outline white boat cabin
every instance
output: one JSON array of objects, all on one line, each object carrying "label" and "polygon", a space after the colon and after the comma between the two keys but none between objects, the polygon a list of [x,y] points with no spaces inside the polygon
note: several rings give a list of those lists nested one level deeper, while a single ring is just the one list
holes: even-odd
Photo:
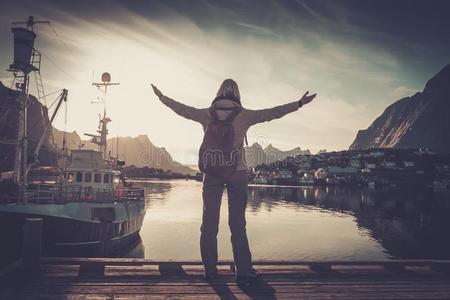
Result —
[{"label": "white boat cabin", "polygon": [[111,165],[108,161],[104,160],[100,151],[94,150],[73,150],[71,154],[71,162],[64,172],[63,177],[63,182],[68,185],[74,185],[84,187],[89,187],[96,190],[110,190],[119,188],[123,188],[123,183],[120,172],[112,169]]}]

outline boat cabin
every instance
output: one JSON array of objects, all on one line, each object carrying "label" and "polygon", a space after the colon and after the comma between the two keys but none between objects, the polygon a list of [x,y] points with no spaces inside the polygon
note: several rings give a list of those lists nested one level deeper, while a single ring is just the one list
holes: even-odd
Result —
[{"label": "boat cabin", "polygon": [[122,177],[120,172],[112,169],[111,165],[108,161],[104,160],[100,151],[94,150],[73,150],[71,156],[71,162],[64,172],[63,177],[63,182],[69,185],[75,185],[83,187],[90,187],[97,190],[109,190],[123,187]]}]

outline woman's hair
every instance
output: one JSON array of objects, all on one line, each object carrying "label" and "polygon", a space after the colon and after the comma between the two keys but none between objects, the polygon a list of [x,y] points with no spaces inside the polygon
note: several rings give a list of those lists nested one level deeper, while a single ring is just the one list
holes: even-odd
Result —
[{"label": "woman's hair", "polygon": [[217,98],[223,98],[230,97],[231,99],[236,100],[240,105],[240,94],[238,86],[236,82],[232,79],[227,79],[222,82],[222,83],[217,93]]}]

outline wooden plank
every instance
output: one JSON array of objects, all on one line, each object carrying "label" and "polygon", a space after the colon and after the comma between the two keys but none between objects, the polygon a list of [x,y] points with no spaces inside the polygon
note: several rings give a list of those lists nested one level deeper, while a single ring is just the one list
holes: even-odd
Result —
[{"label": "wooden plank", "polygon": [[315,272],[321,272],[319,273],[326,272],[331,272],[332,270],[332,264],[326,263],[319,262],[321,263],[316,263],[308,264],[308,265],[310,269],[311,270]]},{"label": "wooden plank", "polygon": [[[105,276],[128,275],[126,276],[149,274],[160,274],[161,266],[124,266],[116,265],[110,266],[106,265],[104,268]],[[343,267],[333,267],[333,273],[336,275],[348,276],[369,275],[392,276],[392,274],[387,270],[380,266],[371,267],[355,266],[347,266]],[[256,266],[256,269],[265,274],[273,274],[284,275],[282,274],[313,275],[318,273],[306,267],[297,268],[289,267],[266,266],[261,267]],[[81,265],[42,265],[41,267],[43,274],[51,274],[59,272],[63,277],[65,273],[72,274],[75,269],[75,271],[82,267],[89,269],[90,267],[95,268],[103,268],[102,264],[98,265],[96,264],[88,265],[83,264]],[[179,274],[196,275],[203,275],[203,268],[199,266],[191,267],[187,266],[183,266],[181,272],[179,264],[171,264],[162,268],[163,270],[174,269],[180,270]],[[413,268],[409,267],[407,269],[409,274],[425,275],[446,275],[427,267],[424,268],[420,267]],[[219,269],[219,273],[233,275],[233,273],[228,269]],[[397,276],[399,274],[393,274]]]},{"label": "wooden plank", "polygon": [[325,292],[335,292],[356,291],[359,293],[386,292],[410,292],[419,291],[426,292],[439,291],[450,295],[450,284],[422,284],[418,283],[410,284],[379,284],[375,285],[371,284],[325,284],[321,283],[311,284],[268,284],[263,282],[247,287],[243,288],[235,284],[218,285],[214,284],[192,284],[188,282],[175,285],[159,284],[150,284],[130,285],[122,284],[100,285],[96,284],[88,285],[74,285],[70,284],[64,285],[40,284],[30,283],[25,286],[21,285],[12,285],[4,290],[8,292],[14,291],[21,294],[45,293],[49,291],[60,294],[68,294],[79,293],[83,294],[98,293],[111,293],[116,294],[129,293],[146,294],[144,293],[161,294],[181,293],[190,294],[208,294],[215,293],[216,288],[223,289],[225,288],[234,292],[238,292],[243,289],[251,291],[258,291],[262,293],[274,292],[281,293],[302,291],[306,293]]},{"label": "wooden plank", "polygon": [[[353,282],[351,281],[372,282],[380,282],[393,281],[391,282],[406,281],[410,282],[419,281],[429,282],[437,280],[449,279],[438,274],[425,275],[421,274],[415,276],[408,274],[401,276],[394,274],[355,274],[327,274],[326,276],[321,273],[313,274],[285,273],[268,273],[264,272],[262,277],[267,280],[280,282],[281,281],[301,282],[314,281],[328,281],[326,282],[342,281]],[[111,273],[107,270],[104,276],[95,277],[93,275],[89,280],[113,282],[128,281],[149,281],[156,280],[172,282],[182,280],[199,281],[203,281],[203,274],[198,272],[196,273],[177,274],[171,275],[166,274],[162,275],[159,271],[149,271],[135,272],[135,271]],[[48,280],[46,281],[57,280],[61,281],[64,280],[70,281],[77,280],[85,280],[81,277],[78,277],[77,271],[65,272],[63,276],[55,272],[41,274],[41,280]],[[221,272],[218,279],[234,280],[234,274]]]},{"label": "wooden plank", "polygon": [[[446,264],[450,266],[450,260],[438,260],[427,259],[423,260],[389,260],[367,261],[350,261],[346,260],[338,261],[340,260],[332,261],[303,261],[281,260],[257,260],[253,261],[253,265],[260,266],[266,265],[287,266],[312,265],[318,265],[322,264],[331,265],[394,265],[402,264],[403,265],[417,266]],[[92,262],[101,263],[108,265],[157,265],[163,263],[168,263],[172,262],[183,265],[202,265],[202,261],[160,260],[156,260],[136,258],[88,258],[54,257],[42,257],[40,262],[47,264],[76,264]],[[223,260],[218,262],[218,265],[227,265],[229,266],[233,264],[233,260]]]},{"label": "wooden plank", "polygon": [[[202,288],[217,287],[222,286],[235,287],[239,285],[232,281],[226,282],[219,282],[209,283],[204,281],[202,282],[159,282],[156,281],[152,282],[101,282],[94,282],[62,283],[43,282],[35,283],[31,282],[25,285],[31,289],[43,289],[55,287],[55,292],[58,289],[63,290],[67,288],[76,289],[92,288],[94,292],[105,291],[112,289],[128,288],[133,289],[146,288],[148,285],[155,289],[164,288],[174,288],[172,289],[182,288],[188,291],[193,288],[197,289]],[[388,283],[381,284],[363,283],[358,282],[350,283],[346,282],[330,283],[324,282],[308,283],[274,282],[264,281],[253,285],[256,287],[266,285],[270,285],[282,289],[300,289],[304,290],[320,288],[324,290],[333,289],[347,289],[356,288],[360,291],[373,290],[390,290],[394,289],[411,290],[433,290],[438,289],[444,291],[450,290],[450,285],[447,283],[398,283],[394,284]],[[25,284],[12,284],[9,288],[20,288]]]},{"label": "wooden plank", "polygon": [[268,297],[275,296],[278,298],[288,298],[294,294],[298,298],[307,298],[325,299],[329,297],[336,299],[342,298],[347,299],[430,299],[434,298],[439,299],[444,299],[450,297],[450,290],[447,284],[445,289],[439,285],[433,285],[424,287],[415,285],[403,287],[399,286],[380,286],[342,285],[337,288],[333,286],[319,284],[313,287],[304,285],[270,286],[265,289],[257,286],[252,288],[243,288],[236,286],[217,287],[212,286],[198,287],[187,286],[175,287],[160,287],[144,285],[140,287],[125,287],[121,286],[100,288],[94,286],[90,286],[83,288],[79,288],[71,286],[64,289],[50,285],[43,287],[28,286],[24,287],[10,288],[2,293],[6,300],[8,295],[12,296],[16,299],[28,296],[37,297],[51,295],[62,295],[66,298],[76,295],[83,295],[83,297],[90,298],[96,295],[101,297],[114,295],[115,300],[120,296],[132,296],[145,295],[160,296],[162,300],[166,297],[174,298],[182,296],[184,298],[189,297],[197,297],[197,298],[233,295],[252,295],[252,297]]},{"label": "wooden plank", "polygon": [[84,263],[79,265],[79,275],[80,277],[84,276],[95,277],[103,277],[104,275],[105,270],[105,266],[104,264],[90,263]]},{"label": "wooden plank", "polygon": [[8,271],[4,274],[9,280],[0,286],[0,298],[31,299],[102,299],[106,298],[123,299],[132,297],[136,299],[264,299],[296,299],[300,298],[309,299],[450,299],[450,275],[436,270],[439,266],[445,268],[450,265],[450,261],[426,260],[407,260],[354,262],[350,261],[308,261],[255,261],[255,267],[263,271],[263,281],[254,285],[245,287],[235,284],[230,260],[220,262],[219,279],[213,282],[206,282],[202,277],[203,269],[200,261],[189,261],[110,258],[106,259],[88,258],[42,258],[41,273],[36,277],[21,277],[20,268],[14,272]]},{"label": "wooden plank", "polygon": [[[148,285],[152,284],[159,285],[183,285],[187,284],[194,285],[210,285],[231,284],[235,284],[233,277],[225,277],[219,278],[213,282],[207,282],[200,278],[184,278],[168,279],[163,277],[145,278],[138,280],[118,280],[98,279],[79,277],[80,278],[65,280],[59,279],[51,280],[41,279],[30,282],[23,280],[9,281],[15,285],[25,284],[56,285],[100,285]],[[324,278],[316,280],[312,279],[306,281],[298,280],[290,280],[290,278],[276,279],[278,278],[269,278],[263,277],[264,282],[277,285],[287,285],[291,284],[298,285],[318,285],[318,284],[334,286],[343,285],[365,285],[378,286],[397,285],[420,286],[421,284],[430,285],[440,285],[445,286],[450,284],[448,281],[431,280],[399,281],[395,281],[392,283],[389,281],[368,281],[370,280],[360,281],[354,280],[348,281],[346,280],[342,281],[332,280],[328,281]]]},{"label": "wooden plank", "polygon": [[[260,298],[253,296],[251,297],[246,294],[242,293],[240,294],[210,295],[195,295],[173,294],[168,296],[166,295],[148,295],[130,294],[114,295],[92,294],[88,297],[84,295],[65,295],[64,299],[74,300],[99,299],[111,299],[120,300],[125,299],[148,300],[184,299],[191,300],[206,300],[231,299],[238,300],[261,299],[278,299],[282,300],[287,299],[307,299],[311,300],[352,299],[362,299],[361,295],[346,293],[345,295],[325,294],[322,293],[305,295],[300,293],[282,294],[276,294],[272,297]],[[387,300],[420,299],[449,299],[438,292],[434,293],[424,295],[420,294],[416,297],[410,295],[398,294],[387,294],[379,293],[371,295],[366,295],[363,299],[368,299],[378,300],[382,299]],[[22,296],[19,298],[15,295],[9,294],[11,295],[5,295],[6,299],[26,299],[50,300],[61,299],[60,295],[45,294],[45,295]]]}]

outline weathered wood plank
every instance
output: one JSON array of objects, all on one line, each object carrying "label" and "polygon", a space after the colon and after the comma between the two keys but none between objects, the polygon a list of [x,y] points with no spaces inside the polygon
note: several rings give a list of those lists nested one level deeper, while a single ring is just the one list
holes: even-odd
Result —
[{"label": "weathered wood plank", "polygon": [[[184,299],[189,298],[194,299],[208,299],[215,298],[219,296],[226,297],[236,297],[239,299],[248,299],[250,297],[254,299],[284,299],[288,298],[303,299],[447,299],[450,295],[448,292],[436,291],[413,291],[409,292],[399,291],[393,291],[383,292],[381,291],[368,293],[348,290],[344,291],[318,291],[310,292],[306,291],[263,293],[256,291],[234,290],[230,291],[216,291],[209,293],[187,294],[182,292],[166,294],[168,293],[155,294],[139,293],[104,294],[100,293],[82,294],[72,294],[64,295],[64,299],[68,299],[82,296],[84,299],[107,298],[111,299],[113,294],[115,299],[128,297],[134,299],[139,296],[152,297],[151,299],[175,299],[180,298]],[[55,297],[59,295],[49,291],[45,293],[28,295],[24,294],[3,294],[6,296],[11,296],[15,299],[25,298],[30,295],[33,299],[45,296],[47,297],[51,296]]]},{"label": "weathered wood plank", "polygon": [[[318,264],[330,265],[398,265],[397,264],[422,266],[425,265],[441,265],[445,264],[450,266],[450,260],[442,260],[425,259],[421,260],[392,260],[358,261],[339,260],[333,261],[304,261],[282,260],[257,260],[252,263],[255,265],[284,266],[307,265],[320,265]],[[156,260],[137,258],[83,258],[61,257],[42,257],[40,262],[47,264],[77,264],[93,262],[94,263],[103,263],[109,265],[157,265],[161,263],[168,263],[172,262],[183,265],[202,265],[202,261],[160,260]],[[233,264],[233,260],[223,260],[218,262],[218,265],[229,265]]]},{"label": "weathered wood plank", "polygon": [[245,287],[240,286],[235,283],[230,261],[221,261],[219,269],[219,279],[213,282],[207,282],[202,278],[203,270],[199,261],[161,261],[157,260],[110,258],[105,259],[89,258],[41,258],[41,273],[30,276],[24,276],[20,269],[9,268],[2,273],[4,279],[0,285],[0,299],[111,299],[124,299],[128,298],[141,299],[273,299],[368,299],[450,299],[450,276],[446,271],[450,261],[425,260],[352,262],[346,261],[329,262],[255,261],[255,267],[263,271],[263,279],[260,283]]},{"label": "weathered wood plank", "polygon": [[199,294],[187,295],[183,293],[166,295],[167,294],[122,294],[118,295],[106,294],[91,294],[87,295],[81,294],[73,294],[61,296],[50,293],[46,294],[23,295],[11,294],[4,294],[5,299],[372,299],[376,300],[383,299],[393,299],[397,300],[406,299],[448,299],[449,295],[438,291],[432,292],[418,292],[411,294],[399,292],[389,293],[379,293],[361,294],[356,292],[332,293],[304,293],[300,292],[292,293],[277,293],[270,295],[265,295],[246,293],[242,292],[238,293],[210,294]]},{"label": "weathered wood plank", "polygon": [[[15,291],[20,294],[23,293],[44,293],[49,292],[61,294],[71,294],[75,293],[86,294],[94,293],[115,294],[130,293],[144,294],[148,293],[157,294],[183,293],[190,294],[207,294],[214,293],[215,288],[225,288],[238,293],[242,288],[236,284],[232,283],[222,284],[194,284],[187,282],[186,283],[170,284],[161,283],[159,284],[113,284],[109,285],[103,284],[78,285],[70,284],[62,284],[56,285],[50,284],[30,283],[25,286],[19,285],[12,285],[3,290],[6,291]],[[325,292],[333,292],[356,291],[359,293],[384,292],[391,292],[438,291],[445,292],[450,295],[450,285],[445,283],[429,283],[423,284],[418,282],[411,284],[367,284],[355,283],[351,284],[347,283],[334,284],[328,283],[291,284],[287,283],[282,284],[274,283],[269,284],[265,281],[245,288],[249,290],[258,291],[262,293],[275,292],[280,293],[301,291],[306,293]]]},{"label": "weathered wood plank", "polygon": [[[324,294],[320,293],[316,294],[304,295],[295,293],[293,294],[275,294],[273,298],[263,298],[251,297],[245,294],[216,295],[192,295],[176,294],[168,296],[164,295],[140,295],[132,294],[114,295],[114,299],[111,295],[107,296],[100,294],[98,295],[92,294],[88,296],[82,295],[68,295],[64,297],[64,299],[75,300],[98,299],[111,299],[120,300],[125,299],[148,300],[184,299],[191,300],[205,300],[232,299],[237,300],[260,299],[278,299],[282,300],[287,299],[331,300],[332,299],[362,299],[361,295],[355,294],[336,295],[332,294]],[[449,299],[438,293],[432,293],[434,294],[419,295],[414,298],[409,295],[397,294],[380,294],[368,295],[363,299],[384,300],[422,299]],[[11,296],[14,299],[46,299],[50,300],[61,299],[61,296],[48,294],[50,295],[41,295],[16,297],[16,295],[5,295],[8,300]]]}]

